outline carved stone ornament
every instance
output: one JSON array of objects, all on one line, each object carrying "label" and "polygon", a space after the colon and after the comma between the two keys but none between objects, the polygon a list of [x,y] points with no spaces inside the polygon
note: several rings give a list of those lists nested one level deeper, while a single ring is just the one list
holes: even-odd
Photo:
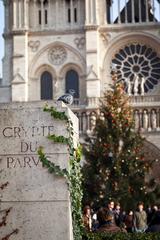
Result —
[{"label": "carved stone ornament", "polygon": [[64,47],[58,46],[57,46],[53,48],[49,51],[48,57],[50,62],[54,65],[60,65],[66,61],[67,57],[67,52]]},{"label": "carved stone ornament", "polygon": [[84,48],[85,44],[85,38],[83,37],[79,38],[75,38],[74,41],[75,45],[76,43],[77,48],[81,50],[82,49]]},{"label": "carved stone ornament", "polygon": [[32,52],[36,52],[38,49],[40,45],[40,41],[36,40],[38,41],[30,41],[28,42],[28,46],[31,48]]},{"label": "carved stone ornament", "polygon": [[105,44],[108,44],[111,38],[111,34],[107,33],[101,33],[100,35],[102,39]]}]

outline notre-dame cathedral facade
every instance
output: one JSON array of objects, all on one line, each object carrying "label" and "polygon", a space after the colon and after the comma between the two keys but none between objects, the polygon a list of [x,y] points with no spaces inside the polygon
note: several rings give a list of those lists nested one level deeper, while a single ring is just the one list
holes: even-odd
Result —
[{"label": "notre-dame cathedral facade", "polygon": [[103,96],[105,89],[108,89],[112,81],[111,72],[113,68],[116,72],[118,80],[124,82],[126,91],[134,108],[135,126],[140,129],[147,139],[146,143],[149,155],[155,153],[155,158],[160,156],[160,0],[11,0],[4,0],[5,18],[4,38],[5,42],[5,54],[3,60],[3,79],[0,89],[0,102],[21,101],[31,101],[56,99],[71,89],[75,90],[74,99],[74,103],[71,107],[78,117],[80,121],[80,134],[90,133],[94,127],[96,117],[98,110],[99,99]]}]

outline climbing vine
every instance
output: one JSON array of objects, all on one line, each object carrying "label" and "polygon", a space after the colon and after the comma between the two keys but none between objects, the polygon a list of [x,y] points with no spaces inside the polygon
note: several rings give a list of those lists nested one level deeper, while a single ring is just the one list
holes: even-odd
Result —
[{"label": "climbing vine", "polygon": [[71,200],[72,215],[73,227],[73,231],[74,239],[76,240],[80,240],[81,238],[83,226],[82,225],[82,204],[81,206],[82,198],[82,178],[80,161],[81,159],[81,148],[79,145],[76,149],[74,146],[73,139],[74,130],[72,121],[66,116],[64,112],[59,112],[53,107],[48,108],[48,106],[47,105],[44,109],[45,112],[49,112],[54,119],[58,119],[64,121],[64,119],[67,123],[67,128],[69,135],[68,139],[63,136],[59,136],[53,135],[48,136],[48,139],[52,140],[55,143],[67,144],[69,148],[69,153],[70,157],[69,162],[69,168],[67,169],[62,169],[58,166],[48,160],[43,150],[43,146],[39,148],[38,153],[40,160],[45,168],[46,167],[47,167],[49,172],[59,176],[62,176],[66,178],[68,183]]}]

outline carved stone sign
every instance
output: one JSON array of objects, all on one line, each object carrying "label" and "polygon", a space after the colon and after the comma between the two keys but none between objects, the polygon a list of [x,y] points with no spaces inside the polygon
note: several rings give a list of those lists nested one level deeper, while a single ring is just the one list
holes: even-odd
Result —
[{"label": "carved stone sign", "polygon": [[[44,148],[49,160],[64,168],[68,168],[68,162],[69,156],[67,146],[60,144],[54,144],[46,137],[51,134],[67,136],[66,121],[55,120],[47,113],[43,112],[44,102],[34,103],[22,103],[4,104],[0,105],[0,137],[1,141],[0,146],[0,186],[6,183],[8,184],[4,189],[0,189],[0,219],[3,219],[3,210],[11,208],[10,214],[8,214],[6,226],[0,228],[0,239],[10,233],[15,229],[19,229],[14,239],[19,240],[40,240],[44,239],[51,240],[72,240],[72,226],[69,195],[66,180],[62,177],[58,177],[48,173],[47,169],[43,168],[37,154],[37,150],[39,146],[44,146]],[[66,107],[59,106],[57,110],[66,112],[70,116],[76,126],[76,134],[78,127],[78,121],[74,114]]]}]

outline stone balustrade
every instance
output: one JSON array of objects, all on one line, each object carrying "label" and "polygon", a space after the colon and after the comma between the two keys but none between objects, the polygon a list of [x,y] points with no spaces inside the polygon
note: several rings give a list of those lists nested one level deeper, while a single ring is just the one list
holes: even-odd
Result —
[{"label": "stone balustrade", "polygon": [[[160,96],[156,95],[152,96],[147,95],[149,96],[141,96],[131,97],[130,100],[131,104],[133,107],[133,113],[135,121],[135,129],[140,131],[144,133],[155,132],[160,131]],[[98,98],[92,98],[84,101],[82,105],[74,105],[73,104],[72,109],[73,111],[79,119],[79,126],[80,134],[91,134],[95,126],[96,120],[100,113],[102,118],[104,116],[103,115],[99,110],[98,106],[99,100]],[[83,105],[86,101],[88,103],[87,105]]]},{"label": "stone balustrade", "polygon": [[[133,107],[139,106],[144,107],[147,105],[148,106],[159,106],[160,104],[160,95],[139,95],[135,96],[130,96],[129,99],[130,102]],[[96,108],[98,107],[100,102],[100,98],[94,97],[90,97],[92,98],[86,98],[82,99],[74,98],[74,101],[72,105],[72,108],[80,108],[85,105],[86,106],[90,108]]]}]

